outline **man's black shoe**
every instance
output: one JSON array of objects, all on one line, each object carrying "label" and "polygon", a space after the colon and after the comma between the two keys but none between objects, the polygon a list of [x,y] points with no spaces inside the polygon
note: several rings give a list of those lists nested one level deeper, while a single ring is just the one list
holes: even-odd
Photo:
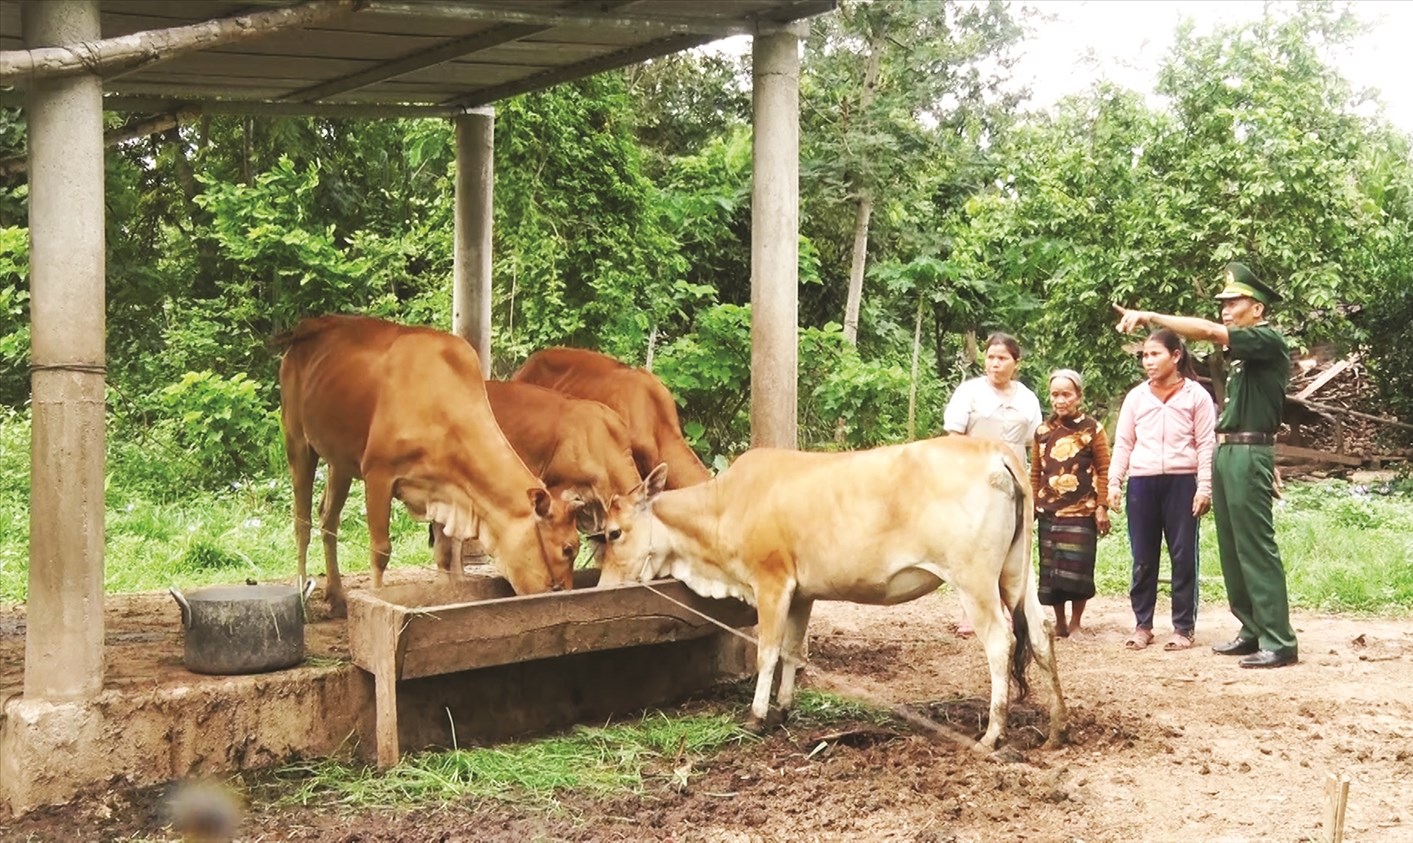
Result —
[{"label": "man's black shoe", "polygon": [[1295,664],[1298,660],[1295,650],[1273,651],[1264,649],[1240,659],[1239,664],[1241,668],[1275,668]]},{"label": "man's black shoe", "polygon": [[1212,651],[1218,655],[1245,656],[1257,653],[1259,649],[1257,640],[1238,637],[1224,644],[1213,645]]}]

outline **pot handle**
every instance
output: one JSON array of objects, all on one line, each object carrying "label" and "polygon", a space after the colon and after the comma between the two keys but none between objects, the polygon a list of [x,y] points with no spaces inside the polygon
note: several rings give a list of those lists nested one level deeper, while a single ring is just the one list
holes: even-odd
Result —
[{"label": "pot handle", "polygon": [[301,613],[304,621],[309,623],[310,619],[307,603],[315,587],[315,579],[311,577],[306,579],[300,592],[301,602]]},{"label": "pot handle", "polygon": [[182,623],[185,629],[190,629],[192,625],[192,616],[191,609],[187,600],[179,590],[175,586],[171,586],[169,591],[180,607],[182,618]]}]

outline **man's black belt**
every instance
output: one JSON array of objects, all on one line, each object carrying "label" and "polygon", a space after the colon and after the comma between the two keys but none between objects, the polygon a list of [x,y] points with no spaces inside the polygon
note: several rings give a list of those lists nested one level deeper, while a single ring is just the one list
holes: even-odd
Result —
[{"label": "man's black belt", "polygon": [[1260,432],[1220,432],[1216,434],[1218,443],[1225,444],[1236,444],[1272,446],[1276,444],[1276,434]]}]

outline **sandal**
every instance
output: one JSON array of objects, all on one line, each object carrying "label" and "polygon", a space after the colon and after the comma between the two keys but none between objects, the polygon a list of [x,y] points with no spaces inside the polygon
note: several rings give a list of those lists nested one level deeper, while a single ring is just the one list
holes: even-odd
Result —
[{"label": "sandal", "polygon": [[1144,649],[1152,643],[1153,636],[1151,630],[1137,628],[1131,636],[1125,641],[1124,645],[1126,649],[1135,651]]},{"label": "sandal", "polygon": [[1192,636],[1179,633],[1175,633],[1172,637],[1164,646],[1164,650],[1169,652],[1185,650],[1191,648],[1194,642]]}]

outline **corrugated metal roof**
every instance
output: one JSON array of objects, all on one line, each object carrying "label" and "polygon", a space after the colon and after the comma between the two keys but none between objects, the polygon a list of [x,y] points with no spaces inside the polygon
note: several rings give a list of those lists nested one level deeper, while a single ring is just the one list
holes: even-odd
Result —
[{"label": "corrugated metal roof", "polygon": [[[109,109],[154,112],[195,104],[207,111],[304,114],[451,113],[492,103],[500,99],[701,45],[734,34],[752,34],[834,9],[834,0],[408,0],[365,0],[354,10],[316,24],[221,45],[108,75],[103,85]],[[99,3],[103,39],[303,4],[285,0],[103,0]],[[0,50],[23,50],[20,1],[0,0]],[[2,101],[16,103],[20,94],[9,90]]]}]

